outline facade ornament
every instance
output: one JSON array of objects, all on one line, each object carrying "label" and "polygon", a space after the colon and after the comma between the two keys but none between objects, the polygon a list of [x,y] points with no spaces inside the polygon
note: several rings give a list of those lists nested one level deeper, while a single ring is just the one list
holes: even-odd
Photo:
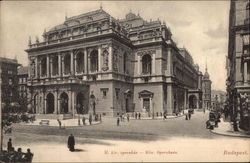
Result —
[{"label": "facade ornament", "polygon": [[39,39],[37,35],[36,38],[36,43],[39,43]]},{"label": "facade ornament", "polygon": [[114,71],[118,71],[118,61],[117,54],[118,56],[117,52],[118,52],[117,48],[114,48],[113,53],[113,69]]},{"label": "facade ornament", "polygon": [[146,54],[147,54],[151,55],[156,53],[156,50],[150,49],[152,50],[146,50],[137,52],[137,55],[142,56]]},{"label": "facade ornament", "polygon": [[29,36],[28,46],[29,45],[30,47],[32,43],[31,40],[31,36]]},{"label": "facade ornament", "polygon": [[108,46],[104,46],[103,48],[102,46],[102,50],[103,62],[102,69],[103,71],[107,71],[109,69],[108,65],[109,59]]}]

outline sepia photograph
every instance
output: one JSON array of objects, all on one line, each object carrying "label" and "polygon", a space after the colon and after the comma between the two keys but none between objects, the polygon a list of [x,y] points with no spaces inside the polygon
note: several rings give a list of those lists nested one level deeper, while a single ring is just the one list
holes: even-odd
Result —
[{"label": "sepia photograph", "polygon": [[122,1],[118,0],[110,1],[63,1],[2,0],[0,4],[0,118],[1,125],[0,146],[0,162],[139,162],[250,162],[250,15],[250,0],[200,0]]}]

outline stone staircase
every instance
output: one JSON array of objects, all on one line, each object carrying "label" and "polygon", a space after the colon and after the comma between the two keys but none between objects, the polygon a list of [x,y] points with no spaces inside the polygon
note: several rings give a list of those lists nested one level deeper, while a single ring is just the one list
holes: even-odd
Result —
[{"label": "stone staircase", "polygon": [[61,119],[59,120],[72,119],[73,117],[73,115],[71,114],[36,114],[36,119]]}]

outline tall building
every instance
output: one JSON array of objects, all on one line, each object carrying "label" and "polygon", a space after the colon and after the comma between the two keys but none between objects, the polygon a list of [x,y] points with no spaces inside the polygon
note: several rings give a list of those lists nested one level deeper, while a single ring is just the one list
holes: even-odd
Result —
[{"label": "tall building", "polygon": [[202,79],[202,84],[203,100],[203,108],[206,109],[211,109],[211,90],[212,80],[211,82],[209,74],[207,70],[207,66],[206,65],[205,73]]},{"label": "tall building", "polygon": [[170,30],[165,23],[159,20],[150,22],[146,21],[138,15],[129,12],[124,19],[120,20],[115,19],[102,9],[98,10],[86,13],[66,19],[62,24],[58,25],[43,33],[43,42],[39,42],[38,37],[33,45],[29,40],[29,47],[26,51],[29,59],[28,88],[28,93],[33,105],[33,112],[43,114],[55,114],[95,113],[114,116],[121,113],[132,112],[140,112],[148,116],[158,113],[165,113],[169,115],[175,114],[189,107],[198,108],[200,99],[199,91],[201,86],[199,80],[202,75],[194,64],[192,57],[186,49],[179,49],[172,39],[172,35]]},{"label": "tall building", "polygon": [[250,31],[249,8],[250,8],[248,0],[232,0],[231,2],[229,20],[229,42],[228,46],[227,67],[227,83],[228,103],[231,114],[232,121],[235,121],[239,119],[240,123],[240,127],[244,129],[250,129],[249,123],[250,115],[250,109],[249,111],[250,106],[249,102],[250,98],[250,42],[249,44]]},{"label": "tall building", "polygon": [[4,110],[9,108],[17,103],[18,93],[18,83],[17,72],[17,68],[19,65],[16,59],[11,59],[0,57],[0,76],[1,94],[1,103],[2,107]]},{"label": "tall building", "polygon": [[26,67],[22,66],[18,67],[18,75],[17,73],[18,81],[18,89],[19,95],[18,102],[19,100],[20,109],[23,111],[27,111],[28,105],[28,103],[31,101],[28,101],[28,89],[27,85],[28,73],[28,67]]}]

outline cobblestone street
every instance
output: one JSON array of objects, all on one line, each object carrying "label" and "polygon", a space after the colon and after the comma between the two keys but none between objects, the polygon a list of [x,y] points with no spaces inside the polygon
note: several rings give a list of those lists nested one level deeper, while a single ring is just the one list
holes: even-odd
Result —
[{"label": "cobblestone street", "polygon": [[[104,118],[103,123],[98,125],[66,128],[65,130],[59,130],[58,127],[36,126],[31,126],[23,125],[15,126],[14,131],[12,135],[6,135],[4,141],[5,146],[7,141],[10,136],[13,140],[14,147],[22,147],[24,151],[29,147],[34,153],[34,162],[41,162],[51,161],[55,162],[64,161],[105,161],[123,161],[126,156],[126,161],[160,161],[164,160],[179,161],[184,161],[181,159],[190,155],[190,160],[184,160],[187,161],[218,161],[219,157],[223,161],[231,160],[236,161],[240,158],[244,160],[248,160],[248,155],[224,155],[224,150],[229,151],[237,151],[237,149],[244,152],[244,148],[249,154],[248,139],[242,138],[240,139],[216,135],[205,129],[205,125],[208,115],[201,112],[195,112],[190,120],[186,121],[184,117],[165,120],[132,120],[129,122],[122,122],[120,126],[116,126],[115,119],[111,118]],[[67,150],[67,136],[72,132],[76,139],[76,147],[77,151],[72,153]],[[218,142],[224,146],[223,148],[217,145]],[[193,156],[191,155],[197,152],[201,154]],[[233,145],[227,142],[235,142]],[[131,146],[127,145],[131,142]],[[207,157],[212,155],[214,157]]]}]

